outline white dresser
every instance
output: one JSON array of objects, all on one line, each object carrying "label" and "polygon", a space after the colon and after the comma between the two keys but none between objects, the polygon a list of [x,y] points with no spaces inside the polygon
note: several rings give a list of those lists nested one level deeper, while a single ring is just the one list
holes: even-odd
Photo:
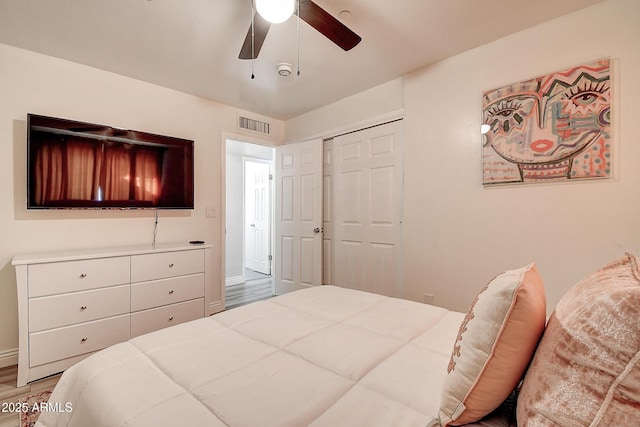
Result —
[{"label": "white dresser", "polygon": [[[19,341],[18,386],[62,371],[94,352],[106,347],[155,330],[203,317],[209,313],[211,273],[210,268],[211,245],[165,244],[161,245],[95,249],[23,255],[17,256],[11,261],[16,268],[19,323]],[[224,302],[216,301],[211,305],[223,308]]]}]

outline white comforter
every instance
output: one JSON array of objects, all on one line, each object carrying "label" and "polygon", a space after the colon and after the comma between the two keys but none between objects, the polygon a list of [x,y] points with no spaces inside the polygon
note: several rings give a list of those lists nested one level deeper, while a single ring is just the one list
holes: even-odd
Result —
[{"label": "white comforter", "polygon": [[361,426],[425,426],[436,418],[447,364],[463,314],[424,304],[329,286],[322,286],[288,294],[145,335],[100,351],[69,369],[61,378],[50,399],[50,408],[62,408],[57,412],[43,412],[37,424],[41,427],[66,426],[90,427],[109,426]]}]

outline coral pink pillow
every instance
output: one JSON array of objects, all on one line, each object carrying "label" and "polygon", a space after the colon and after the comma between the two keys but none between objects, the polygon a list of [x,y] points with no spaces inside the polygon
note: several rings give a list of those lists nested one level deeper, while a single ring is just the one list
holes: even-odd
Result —
[{"label": "coral pink pillow", "polygon": [[510,394],[521,380],[528,366],[545,327],[546,313],[546,300],[543,282],[534,263],[523,268],[507,271],[494,278],[477,296],[460,327],[450,361],[443,391],[439,414],[441,426],[460,425],[477,421],[497,408]]},{"label": "coral pink pillow", "polygon": [[637,256],[628,255],[606,266],[578,283],[566,293],[556,307],[524,380],[517,404],[517,420],[519,425],[534,426],[543,425],[582,426],[640,426],[640,273]]}]

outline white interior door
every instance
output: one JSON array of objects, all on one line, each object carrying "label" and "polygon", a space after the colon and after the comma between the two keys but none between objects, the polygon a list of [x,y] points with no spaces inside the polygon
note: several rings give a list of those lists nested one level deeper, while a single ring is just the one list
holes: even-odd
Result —
[{"label": "white interior door", "polygon": [[400,298],[404,295],[402,267],[402,202],[403,177],[402,154],[402,121],[396,121],[334,138],[333,147],[334,166],[333,173],[333,200],[335,206],[333,228],[333,278],[336,285],[344,287],[363,290]]},{"label": "white interior door", "polygon": [[245,221],[246,251],[245,258],[247,268],[268,275],[272,274],[269,257],[270,253],[270,177],[270,167],[268,163],[245,160]]},{"label": "white interior door", "polygon": [[276,295],[308,287],[322,284],[322,230],[323,184],[322,167],[323,144],[321,139],[276,147],[275,186],[275,225],[274,236],[275,242],[274,271],[275,291]]}]

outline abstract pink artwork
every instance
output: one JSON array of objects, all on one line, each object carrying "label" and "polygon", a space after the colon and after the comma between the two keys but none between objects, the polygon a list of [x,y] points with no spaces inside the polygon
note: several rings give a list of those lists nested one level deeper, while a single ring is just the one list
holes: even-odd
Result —
[{"label": "abstract pink artwork", "polygon": [[611,112],[610,63],[609,58],[484,92],[483,97],[483,184],[487,186],[498,184],[543,182],[579,179],[606,178],[611,177],[612,146],[610,134]]}]

